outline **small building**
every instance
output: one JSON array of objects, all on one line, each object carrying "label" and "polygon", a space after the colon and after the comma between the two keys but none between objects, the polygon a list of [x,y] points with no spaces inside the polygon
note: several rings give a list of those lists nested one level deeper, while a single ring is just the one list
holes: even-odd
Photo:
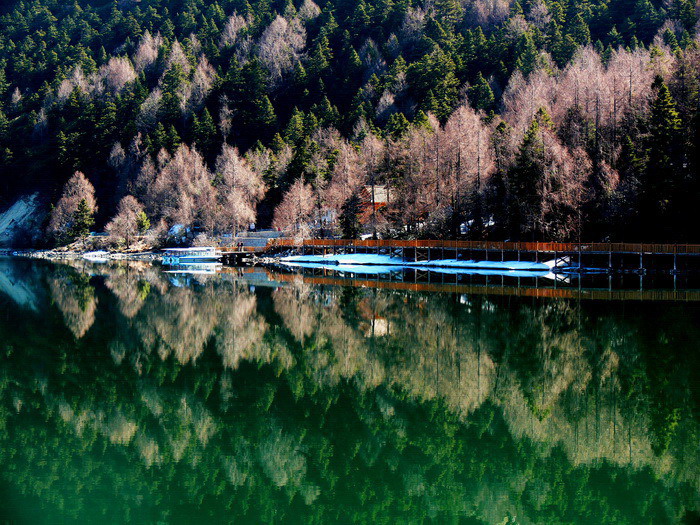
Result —
[{"label": "small building", "polygon": [[387,207],[389,202],[389,188],[383,185],[375,185],[373,190],[372,185],[366,185],[361,189],[359,194],[361,210],[359,220],[362,225],[367,225],[372,224],[373,220],[379,223],[384,222],[383,209]]}]

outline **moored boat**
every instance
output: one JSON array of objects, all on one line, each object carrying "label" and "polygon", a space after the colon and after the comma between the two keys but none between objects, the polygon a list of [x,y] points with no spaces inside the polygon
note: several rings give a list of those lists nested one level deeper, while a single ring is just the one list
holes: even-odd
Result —
[{"label": "moored boat", "polygon": [[162,263],[168,265],[172,265],[192,263],[207,263],[216,262],[221,259],[221,254],[217,247],[194,247],[190,248],[165,248]]}]

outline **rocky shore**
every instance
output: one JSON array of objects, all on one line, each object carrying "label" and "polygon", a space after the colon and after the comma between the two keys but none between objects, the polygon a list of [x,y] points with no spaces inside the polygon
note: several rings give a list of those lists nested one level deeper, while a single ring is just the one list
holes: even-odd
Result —
[{"label": "rocky shore", "polygon": [[46,250],[18,250],[6,249],[0,251],[0,255],[52,260],[73,260],[77,259],[98,260],[130,260],[153,261],[162,259],[162,255],[153,251],[130,252],[99,250],[101,251],[56,249]]}]

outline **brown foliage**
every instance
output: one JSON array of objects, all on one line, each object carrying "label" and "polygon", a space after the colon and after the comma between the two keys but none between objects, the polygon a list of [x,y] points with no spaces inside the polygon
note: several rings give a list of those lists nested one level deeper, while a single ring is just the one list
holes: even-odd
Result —
[{"label": "brown foliage", "polygon": [[69,234],[75,214],[81,201],[84,199],[94,214],[97,210],[94,187],[82,172],[76,171],[64,186],[61,197],[52,210],[47,230],[49,234],[56,240],[60,240]]},{"label": "brown foliage", "polygon": [[134,196],[128,195],[119,202],[117,213],[105,227],[105,231],[118,243],[124,243],[129,248],[133,239],[139,232],[138,223],[139,213],[143,212],[143,207]]}]

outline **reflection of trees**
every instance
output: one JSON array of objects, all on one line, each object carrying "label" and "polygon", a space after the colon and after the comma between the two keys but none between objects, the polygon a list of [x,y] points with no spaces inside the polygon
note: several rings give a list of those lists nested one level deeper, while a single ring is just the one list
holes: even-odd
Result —
[{"label": "reflection of trees", "polygon": [[[89,338],[78,341],[35,340],[27,353],[0,354],[0,426],[12,429],[0,438],[1,464],[17,467],[6,475],[27,493],[48,495],[66,508],[87,509],[91,500],[80,492],[70,495],[59,487],[80,483],[81,462],[91,462],[88,472],[104,471],[110,483],[128,488],[116,505],[133,505],[133,494],[151,494],[151,482],[158,478],[160,487],[184,485],[176,499],[218,502],[240,521],[270,521],[272,517],[323,522],[376,520],[379,513],[441,520],[456,512],[492,523],[517,515],[521,521],[580,522],[583,516],[619,516],[621,522],[665,521],[687,502],[698,501],[697,421],[692,412],[692,368],[682,358],[656,358],[659,344],[667,355],[684,355],[685,344],[668,333],[694,334],[693,317],[656,319],[656,309],[621,318],[613,305],[425,294],[343,288],[313,288],[300,285],[254,292],[226,276],[204,277],[175,285],[163,274],[148,268],[101,267],[106,290],[95,280],[86,295],[102,310]],[[64,304],[80,304],[75,275],[52,272],[47,287],[70,327]],[[47,482],[41,463],[62,474]],[[44,376],[35,376],[34,362],[41,362]],[[106,341],[102,356],[92,339]],[[656,498],[666,502],[663,510],[648,502]],[[11,331],[0,318],[0,334]],[[170,500],[159,500],[158,507],[167,509]],[[621,493],[607,495],[612,485]]]},{"label": "reflection of trees", "polygon": [[315,309],[309,300],[310,287],[300,282],[294,282],[290,288],[284,289],[279,289],[275,291],[275,309],[277,313],[282,319],[286,327],[294,337],[298,341],[303,343],[305,338],[312,332],[315,319]]},{"label": "reflection of trees", "polygon": [[[110,289],[117,299],[121,313],[127,318],[132,318],[138,313],[150,291],[151,285],[147,275],[152,271],[152,267],[143,263],[132,263],[132,264],[116,267],[106,276],[105,285]],[[149,279],[153,280],[152,274]]]},{"label": "reflection of trees", "polygon": [[[340,292],[329,298],[328,291],[299,295],[293,288],[275,291],[275,305],[278,312],[304,312],[304,316],[282,315],[292,334],[303,318],[305,338],[303,362],[316,381],[333,386],[341,379],[351,379],[368,389],[382,384],[404,391],[417,400],[440,400],[464,418],[488,401],[501,407],[513,435],[552,446],[561,445],[573,463],[595,463],[603,459],[636,468],[651,467],[660,475],[687,471],[687,465],[698,465],[698,453],[685,450],[677,455],[664,451],[655,451],[649,411],[638,411],[645,403],[640,397],[633,405],[622,389],[621,352],[630,363],[644,342],[631,339],[621,323],[604,326],[595,319],[582,318],[581,306],[564,300],[504,306],[476,296],[457,305],[453,297],[382,294],[379,300],[369,293],[354,305],[350,316]],[[695,470],[681,474],[685,480],[698,480]],[[383,328],[375,330],[379,319]]]},{"label": "reflection of trees", "polygon": [[95,314],[97,307],[97,300],[94,293],[94,289],[90,284],[88,274],[61,272],[60,274],[49,279],[49,288],[52,299],[64,317],[66,325],[77,339],[83,337],[95,321]]},{"label": "reflection of trees", "polygon": [[[225,302],[224,312],[216,330],[216,344],[217,352],[221,355],[223,364],[227,368],[237,368],[240,362],[261,359],[265,362],[270,362],[272,357],[270,348],[262,344],[262,338],[267,329],[266,323],[256,311],[256,298],[253,294],[237,290]],[[283,350],[278,357],[284,361],[287,367],[291,365],[291,356]]]},{"label": "reflection of trees", "polygon": [[[164,360],[172,354],[181,365],[198,359],[210,343],[226,367],[236,369],[244,362],[275,363],[285,371],[297,366],[316,384],[331,388],[344,380],[355,382],[362,390],[383,387],[402,391],[419,400],[439,400],[464,419],[488,401],[501,407],[512,435],[551,445],[561,445],[572,462],[594,462],[604,458],[615,463],[651,466],[660,473],[679,467],[666,450],[657,450],[648,402],[635,391],[636,397],[620,393],[626,380],[619,375],[639,374],[620,365],[638,360],[638,341],[619,323],[598,323],[585,317],[579,304],[567,301],[523,302],[508,306],[485,298],[411,294],[347,289],[317,289],[299,282],[272,292],[274,308],[291,338],[286,338],[278,329],[268,334],[269,324],[263,319],[271,314],[260,309],[255,294],[223,278],[203,278],[186,287],[169,286],[161,276],[121,270],[109,273],[106,282],[140,342],[138,346],[115,337],[111,351],[119,363],[127,354],[138,371],[153,352]],[[142,282],[152,283],[157,293],[138,294]],[[231,388],[222,377],[222,395],[230,395]]]}]

